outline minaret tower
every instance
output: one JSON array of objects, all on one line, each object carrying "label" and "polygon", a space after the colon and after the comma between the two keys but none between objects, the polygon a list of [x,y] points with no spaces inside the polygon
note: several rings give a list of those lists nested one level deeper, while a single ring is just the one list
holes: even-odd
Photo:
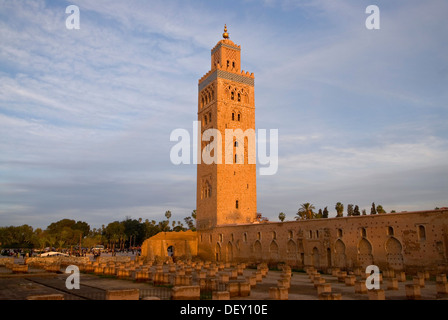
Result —
[{"label": "minaret tower", "polygon": [[[229,131],[240,129],[242,133],[255,132],[254,75],[241,70],[241,47],[232,42],[225,26],[223,37],[211,51],[211,70],[200,79],[198,85],[198,120],[201,125],[201,137],[209,129],[215,129],[221,134],[221,142],[214,136],[209,140],[221,145],[222,154],[218,152],[219,145],[213,148],[209,141],[199,141],[198,146],[200,155],[207,151],[212,156],[216,156],[216,162],[209,164],[205,163],[202,156],[197,168],[197,230],[206,230],[220,225],[251,223],[255,221],[257,208],[256,195],[256,166],[255,161],[249,159],[249,150],[255,150],[255,140],[248,136],[230,137]],[[232,155],[226,157],[226,151]],[[232,158],[231,164],[228,159]]]}]

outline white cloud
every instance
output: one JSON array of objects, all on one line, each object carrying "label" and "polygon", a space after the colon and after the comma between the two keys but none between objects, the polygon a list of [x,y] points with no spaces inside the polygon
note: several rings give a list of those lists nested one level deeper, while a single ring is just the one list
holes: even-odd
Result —
[{"label": "white cloud", "polygon": [[[195,201],[195,168],[174,166],[169,161],[169,134],[173,128],[184,127],[189,131],[197,110],[197,80],[208,71],[210,50],[220,38],[223,24],[227,22],[232,40],[242,46],[243,69],[255,72],[256,84],[257,128],[279,128],[280,159],[278,175],[259,178],[257,191],[260,211],[283,211],[282,205],[295,209],[301,200],[328,204],[347,195],[364,202],[390,191],[381,184],[387,180],[397,198],[387,200],[402,207],[408,206],[409,193],[415,198],[414,207],[431,205],[448,187],[439,182],[446,174],[447,144],[446,120],[447,49],[443,36],[448,32],[444,14],[447,3],[443,1],[380,4],[383,28],[377,33],[368,32],[364,26],[366,2],[296,1],[267,1],[260,7],[257,2],[246,1],[240,10],[227,9],[212,2],[194,4],[178,1],[97,1],[75,0],[81,11],[81,31],[65,30],[65,8],[39,0],[15,2],[0,0],[0,35],[2,42],[0,54],[0,196],[7,199],[1,210],[7,222],[38,221],[38,217],[53,220],[60,214],[108,220],[109,215],[117,217],[127,212],[131,215],[147,212],[192,211]],[[124,204],[114,211],[118,200]],[[26,198],[30,206],[22,206]],[[69,202],[61,201],[71,195]]]}]

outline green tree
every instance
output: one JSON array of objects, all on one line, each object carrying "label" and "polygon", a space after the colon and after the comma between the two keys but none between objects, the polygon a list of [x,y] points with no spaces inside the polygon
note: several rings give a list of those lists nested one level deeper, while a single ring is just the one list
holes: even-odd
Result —
[{"label": "green tree", "polygon": [[168,220],[164,220],[158,223],[158,227],[161,232],[166,232],[170,231],[169,221]]},{"label": "green tree", "polygon": [[347,207],[347,216],[354,216],[354,208],[353,204],[348,204]]},{"label": "green tree", "polygon": [[337,210],[337,216],[335,217],[342,217],[343,215],[344,206],[341,202],[337,202],[337,204],[335,206],[336,212]]},{"label": "green tree", "polygon": [[354,209],[353,214],[355,216],[360,216],[359,206],[357,204]]},{"label": "green tree", "polygon": [[285,219],[286,215],[282,212],[280,212],[278,216],[279,219],[282,223]]},{"label": "green tree", "polygon": [[185,217],[184,220],[187,225],[189,230],[195,231],[196,230],[194,220],[193,222],[193,217],[189,216],[190,217]]},{"label": "green tree", "polygon": [[115,245],[125,233],[125,228],[124,224],[123,224],[118,221],[115,221],[108,224],[105,229],[105,236],[108,241],[112,247],[114,249],[115,249]]},{"label": "green tree", "polygon": [[328,218],[329,213],[327,207],[325,207],[323,211],[322,216],[324,218]]},{"label": "green tree", "polygon": [[370,214],[372,215],[377,214],[376,207],[375,208],[375,203],[372,203],[371,212]]},{"label": "green tree", "polygon": [[171,213],[172,212],[168,210],[168,211],[165,212],[165,216],[167,219],[168,221],[170,219],[172,215]]},{"label": "green tree", "polygon": [[303,219],[301,220],[308,219],[313,219],[315,214],[314,214],[313,210],[315,209],[314,205],[313,205],[309,203],[303,203],[299,209],[297,213],[297,215],[295,219],[298,220]]},{"label": "green tree", "polygon": [[382,205],[378,205],[376,208],[379,215],[380,214],[386,213],[386,212],[383,207]]}]

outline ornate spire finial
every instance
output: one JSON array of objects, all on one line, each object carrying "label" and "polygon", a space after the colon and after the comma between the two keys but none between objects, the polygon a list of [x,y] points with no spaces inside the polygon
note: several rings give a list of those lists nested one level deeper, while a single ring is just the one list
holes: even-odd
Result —
[{"label": "ornate spire finial", "polygon": [[224,39],[228,39],[229,38],[229,34],[227,32],[227,28],[225,24],[223,36]]}]

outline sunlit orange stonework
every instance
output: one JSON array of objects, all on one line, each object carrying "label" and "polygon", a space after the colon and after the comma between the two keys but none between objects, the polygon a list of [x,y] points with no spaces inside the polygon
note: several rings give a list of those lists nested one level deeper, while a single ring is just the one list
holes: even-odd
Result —
[{"label": "sunlit orange stonework", "polygon": [[[259,222],[256,218],[257,207],[256,198],[256,166],[247,162],[247,144],[245,140],[244,147],[244,163],[226,164],[223,151],[221,164],[209,164],[201,163],[197,165],[197,232],[193,241],[191,233],[185,241],[176,237],[176,242],[166,239],[145,247],[141,254],[150,257],[160,254],[167,257],[167,247],[172,246],[175,254],[196,253],[192,246],[197,246],[197,253],[202,259],[231,262],[268,263],[286,263],[297,268],[314,267],[328,272],[338,267],[342,270],[361,270],[370,265],[377,265],[381,271],[391,269],[409,272],[428,271],[435,274],[448,272],[448,209],[370,215],[282,222]],[[199,80],[198,101],[198,118],[201,123],[201,133],[210,128],[218,129],[222,134],[222,149],[225,149],[225,129],[255,129],[254,75],[241,70],[241,48],[229,39],[229,35],[225,29],[223,37],[211,51],[211,70]],[[202,141],[198,145],[199,152],[203,152],[209,142]],[[234,139],[229,148],[237,154]]]},{"label": "sunlit orange stonework", "polygon": [[[248,164],[248,143],[254,143],[247,138],[238,142],[236,138],[228,139],[226,144],[226,129],[240,129],[244,132],[248,129],[255,129],[254,75],[241,70],[241,47],[233,43],[225,30],[224,38],[211,51],[211,70],[199,80],[198,91],[198,120],[201,124],[201,131],[202,135],[207,129],[215,128],[220,132],[222,139],[222,159],[221,164],[207,164],[202,161],[197,166],[197,229],[208,229],[222,225],[248,223],[254,222],[257,210],[256,193],[256,164]],[[231,150],[232,156],[232,163],[226,162],[224,150]],[[203,141],[199,144],[201,152],[210,147],[208,141]],[[244,143],[244,156],[238,158],[238,147],[242,148]],[[210,154],[215,155],[216,150],[212,150]]]}]

